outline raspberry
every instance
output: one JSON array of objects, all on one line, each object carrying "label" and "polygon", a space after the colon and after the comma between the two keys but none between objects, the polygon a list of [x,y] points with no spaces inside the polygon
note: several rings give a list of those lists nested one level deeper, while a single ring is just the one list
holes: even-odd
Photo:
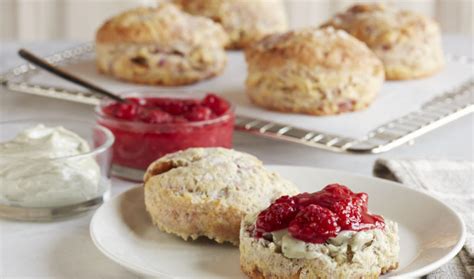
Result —
[{"label": "raspberry", "polygon": [[360,225],[361,220],[362,216],[362,212],[363,212],[361,208],[358,204],[359,199],[350,197],[337,201],[331,205],[331,211],[335,213],[338,218],[338,224],[342,230],[356,230]]},{"label": "raspberry", "polygon": [[306,192],[304,193],[299,194],[294,197],[295,202],[299,205],[305,206],[311,204],[313,201],[314,203],[314,194],[311,194]]},{"label": "raspberry", "polygon": [[170,114],[175,115],[181,115],[189,111],[194,105],[198,104],[197,100],[180,99],[164,98],[148,98],[146,104],[147,108],[159,108],[164,111]]},{"label": "raspberry", "polygon": [[368,195],[365,193],[358,193],[356,194],[357,202],[358,206],[361,207],[362,211],[367,212],[368,208]]},{"label": "raspberry", "polygon": [[[230,106],[228,102],[213,94],[209,94],[201,100],[193,99],[169,98],[154,97],[150,98],[129,97],[127,103],[115,103],[104,107],[103,112],[108,116],[125,120],[139,120],[146,123],[166,123],[170,122],[177,123],[183,123],[191,121],[201,121],[211,119],[227,112]],[[151,112],[156,110],[160,112]]]},{"label": "raspberry", "polygon": [[198,106],[194,106],[189,112],[185,114],[185,118],[190,121],[202,121],[207,120],[211,118],[212,112],[208,107],[202,106],[196,105]]},{"label": "raspberry", "polygon": [[282,196],[274,201],[274,203],[286,203],[294,205],[295,203],[294,199],[290,197],[287,195],[283,196]]},{"label": "raspberry", "polygon": [[325,192],[331,193],[331,194],[342,197],[346,197],[354,195],[354,193],[347,187],[343,185],[337,184],[330,184],[326,186],[325,186],[322,191]]},{"label": "raspberry", "polygon": [[170,98],[160,98],[150,97],[145,99],[145,103],[144,105],[148,107],[154,108],[158,107],[162,108],[168,104],[171,100]]},{"label": "raspberry", "polygon": [[381,216],[369,214],[367,210],[368,204],[368,195],[365,193],[355,193],[345,186],[338,184],[331,184],[326,186],[323,190],[313,193],[302,193],[292,197],[287,196],[283,196],[278,199],[268,208],[259,214],[256,225],[256,237],[262,237],[264,232],[270,232],[288,227],[289,233],[296,238],[308,242],[319,243],[323,243],[329,238],[337,235],[340,230],[349,230],[358,231],[378,228],[383,229],[385,225],[383,218]]},{"label": "raspberry", "polygon": [[227,102],[221,98],[214,94],[207,94],[203,101],[202,100],[202,105],[203,105],[210,108],[215,114],[219,116],[222,115],[228,111],[230,106],[228,102]]},{"label": "raspberry", "polygon": [[272,204],[269,208],[268,208],[260,213],[257,218],[256,225],[258,231],[270,232],[286,228],[290,222],[295,216],[297,212],[293,204],[282,202]]},{"label": "raspberry", "polygon": [[170,101],[169,103],[161,107],[165,110],[165,111],[173,115],[180,115],[186,112],[187,112],[188,108],[183,102],[177,101]]},{"label": "raspberry", "polygon": [[167,123],[172,122],[173,118],[171,115],[165,112],[158,109],[154,109],[156,110],[145,110],[141,111],[140,116],[140,120],[147,123]]},{"label": "raspberry", "polygon": [[120,103],[115,105],[114,106],[114,116],[117,118],[127,120],[134,120],[137,115],[138,111],[138,107],[136,104],[132,103]]},{"label": "raspberry", "polygon": [[298,195],[294,197],[295,201],[298,205],[299,208],[301,209],[311,204],[315,204],[326,208],[330,206],[335,200],[333,196],[333,195],[323,191],[318,191],[320,192],[310,193],[303,193]]},{"label": "raspberry", "polygon": [[337,218],[335,214],[328,209],[315,204],[311,204],[299,212],[294,219],[294,220],[289,223],[288,231],[294,238],[313,243],[324,243],[327,239],[327,238],[336,236],[340,229],[337,223]]},{"label": "raspberry", "polygon": [[133,97],[127,97],[127,100],[134,104],[138,105],[139,106],[145,106],[147,104],[147,100],[143,98]]},{"label": "raspberry", "polygon": [[378,228],[379,229],[384,229],[385,225],[383,217],[382,217],[378,215],[371,215],[366,213],[362,215],[362,220],[358,229],[356,230],[366,230]]}]

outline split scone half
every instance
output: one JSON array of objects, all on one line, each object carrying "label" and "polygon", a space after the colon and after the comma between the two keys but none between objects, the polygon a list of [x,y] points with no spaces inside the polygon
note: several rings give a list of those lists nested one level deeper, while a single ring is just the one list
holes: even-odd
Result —
[{"label": "split scone half", "polygon": [[257,215],[249,215],[243,220],[240,235],[240,263],[242,271],[251,279],[346,279],[377,278],[381,275],[398,267],[399,241],[397,224],[380,216],[367,213],[367,195],[363,193],[353,193],[347,188],[341,185],[333,184],[318,192],[310,194],[306,193],[291,197],[286,196],[276,200],[272,205]]},{"label": "split scone half", "polygon": [[186,240],[205,236],[220,243],[229,242],[238,246],[241,221],[245,215],[260,211],[281,195],[298,193],[297,188],[290,182],[263,167],[262,162],[252,155],[223,148],[191,148],[186,150],[167,155],[159,159],[150,165],[145,175],[144,182],[145,205],[153,222],[162,231],[180,236]]},{"label": "split scone half", "polygon": [[444,58],[441,43],[441,33],[438,24],[433,20],[421,14],[411,11],[398,9],[378,3],[358,4],[353,6],[346,11],[337,15],[322,26],[331,26],[338,29],[343,29],[368,45],[384,63],[387,80],[395,80],[414,79],[432,75],[444,66]]},{"label": "split scone half", "polygon": [[191,0],[173,0],[174,3],[178,5],[185,11],[195,15],[205,16],[222,25],[230,39],[227,48],[236,49],[245,48],[266,35],[277,32],[282,32],[287,30],[287,22],[284,4],[282,0]]},{"label": "split scone half", "polygon": [[384,81],[384,71],[382,63],[372,51],[363,43],[344,31],[331,28],[305,28],[280,34],[269,35],[252,46],[246,49],[245,54],[248,70],[248,75],[246,81],[246,92],[251,101],[257,105],[272,110],[284,112],[318,115],[328,115],[360,110],[369,106],[375,99]]},{"label": "split scone half", "polygon": [[220,25],[207,18],[189,15],[170,3],[162,3],[157,7],[142,7],[126,11],[106,21],[96,33],[96,56],[98,71],[126,81],[138,83],[168,85],[179,85],[193,83],[219,74],[224,70],[227,60],[224,48],[228,41],[228,37]]}]

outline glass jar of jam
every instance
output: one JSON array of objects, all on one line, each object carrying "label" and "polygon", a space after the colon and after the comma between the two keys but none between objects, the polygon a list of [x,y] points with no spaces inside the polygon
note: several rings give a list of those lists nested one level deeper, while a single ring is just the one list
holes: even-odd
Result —
[{"label": "glass jar of jam", "polygon": [[115,176],[136,181],[142,181],[144,172],[151,163],[166,154],[193,147],[220,147],[231,148],[234,122],[235,118],[234,109],[228,101],[212,93],[195,93],[173,92],[168,94],[159,92],[138,92],[125,95],[128,103],[120,103],[110,100],[104,100],[96,109],[97,122],[111,131],[115,137],[115,142],[113,146],[112,171]]}]

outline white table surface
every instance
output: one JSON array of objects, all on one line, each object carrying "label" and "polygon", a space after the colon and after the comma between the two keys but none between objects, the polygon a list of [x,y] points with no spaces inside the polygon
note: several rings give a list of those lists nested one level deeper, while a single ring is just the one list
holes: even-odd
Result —
[{"label": "white table surface", "polygon": [[[138,276],[129,272],[102,255],[95,247],[90,239],[88,227],[93,211],[84,215],[57,222],[47,223],[34,223],[0,220],[0,278],[52,277],[57,278],[134,278]],[[275,141],[246,134],[236,133],[234,139],[234,149],[254,154],[268,164],[302,165],[343,170],[360,174],[371,175],[374,160],[380,157],[391,158],[435,158],[473,160],[474,154],[474,115],[469,115],[438,129],[416,140],[415,144],[403,146],[379,155],[358,155],[333,153],[295,144]],[[0,121],[42,116],[67,116],[71,118],[93,119],[91,106],[17,93],[13,93],[0,89]],[[20,47],[25,47],[40,54],[48,54],[75,45],[71,42],[25,43],[12,42],[0,42],[0,71],[23,62],[16,56],[16,50]],[[473,40],[454,36],[445,36],[445,48],[452,53],[473,56]],[[130,188],[134,184],[113,178],[112,194],[116,195]]]}]

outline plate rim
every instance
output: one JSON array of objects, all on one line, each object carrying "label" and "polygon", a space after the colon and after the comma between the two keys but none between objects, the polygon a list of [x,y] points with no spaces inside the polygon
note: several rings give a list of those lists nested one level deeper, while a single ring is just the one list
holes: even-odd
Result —
[{"label": "plate rim", "polygon": [[[394,181],[347,171],[327,168],[323,168],[300,165],[268,164],[264,165],[270,170],[274,170],[279,168],[308,169],[323,172],[338,174],[365,179],[369,179],[376,180],[383,183],[388,183],[395,187],[399,187],[405,190],[416,192],[442,205],[447,210],[456,217],[456,221],[461,225],[461,235],[457,242],[450,251],[439,259],[423,267],[404,274],[391,276],[391,278],[412,277],[418,277],[423,276],[433,271],[447,263],[455,257],[462,248],[466,240],[467,234],[465,222],[458,212],[443,201],[434,196],[429,193],[407,186],[399,182]],[[158,274],[143,267],[139,267],[123,260],[108,251],[98,241],[94,234],[94,225],[97,221],[99,213],[107,206],[125,194],[132,191],[136,191],[143,185],[137,184],[140,186],[133,186],[129,189],[111,198],[99,207],[94,213],[89,225],[89,234],[96,248],[109,258],[118,264],[127,269],[146,276],[155,276],[159,275],[162,278],[169,279],[180,278],[160,271]]]},{"label": "plate rim", "polygon": [[[94,225],[97,221],[98,217],[98,212],[114,200],[118,199],[126,193],[134,191],[138,191],[140,187],[143,187],[143,185],[138,184],[123,192],[111,198],[106,202],[101,205],[94,213],[89,225],[89,234],[95,247],[107,257],[116,263],[128,270],[130,270],[139,274],[151,277],[156,277],[158,273],[150,271],[143,267],[140,267],[125,261],[111,253],[100,244],[94,233]],[[177,278],[177,277],[160,271],[159,277],[165,279],[173,279]]]}]

